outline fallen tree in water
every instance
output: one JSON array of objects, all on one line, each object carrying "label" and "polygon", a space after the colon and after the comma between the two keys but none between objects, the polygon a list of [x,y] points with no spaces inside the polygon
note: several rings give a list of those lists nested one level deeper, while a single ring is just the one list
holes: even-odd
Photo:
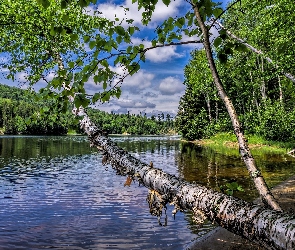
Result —
[{"label": "fallen tree in water", "polygon": [[269,209],[263,206],[253,204],[215,191],[199,185],[189,183],[152,166],[140,161],[118,146],[93,124],[83,109],[75,111],[76,115],[84,117],[80,122],[81,127],[88,135],[91,145],[97,147],[103,154],[103,164],[111,164],[114,169],[121,175],[126,175],[151,190],[149,202],[153,214],[160,215],[162,209],[167,203],[171,203],[175,205],[175,213],[179,210],[189,210],[193,211],[195,215],[208,218],[210,221],[215,222],[224,228],[236,234],[246,238],[268,249],[295,249],[295,216],[282,212]]}]

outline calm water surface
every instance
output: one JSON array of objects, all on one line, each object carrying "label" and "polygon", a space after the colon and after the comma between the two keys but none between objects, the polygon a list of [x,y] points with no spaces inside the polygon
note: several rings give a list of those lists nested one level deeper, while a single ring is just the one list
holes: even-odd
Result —
[{"label": "calm water surface", "polygon": [[[101,164],[102,156],[90,147],[86,137],[77,136],[67,137],[10,137],[0,136],[0,249],[41,249],[45,248],[68,249],[185,249],[187,245],[197,238],[212,230],[215,226],[208,222],[201,227],[193,224],[190,213],[178,213],[174,221],[171,212],[174,207],[168,206],[167,212],[168,226],[160,226],[156,217],[150,215],[146,198],[148,193],[147,189],[134,183],[129,187],[123,187],[127,177],[116,175],[112,167],[107,168]],[[243,165],[238,157],[219,155],[208,149],[181,142],[176,137],[114,137],[113,139],[122,147],[146,163],[153,161],[154,166],[162,169],[170,174],[174,174],[189,181],[195,181],[204,185],[216,188],[229,181],[237,181],[247,191],[236,195],[251,201],[257,194],[251,184]],[[266,155],[256,159],[262,169],[270,185],[274,185],[291,175],[295,174],[295,161],[286,156]],[[164,222],[164,216],[160,219]]]}]

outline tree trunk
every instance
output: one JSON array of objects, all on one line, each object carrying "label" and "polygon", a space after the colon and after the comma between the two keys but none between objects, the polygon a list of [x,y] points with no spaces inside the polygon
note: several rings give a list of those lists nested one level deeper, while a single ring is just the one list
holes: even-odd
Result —
[{"label": "tree trunk", "polygon": [[219,114],[218,109],[219,111],[218,106],[218,102],[216,99],[215,104],[215,119],[217,123],[218,121],[218,116]]},{"label": "tree trunk", "polygon": [[[243,44],[252,51],[258,54],[263,55],[266,60],[267,61],[272,64],[274,64],[273,60],[268,57],[264,56],[263,52],[255,48],[249,44],[245,42],[245,41],[231,33],[229,30],[225,29],[225,28],[222,24],[217,21],[216,22],[221,28],[225,30],[228,35],[232,38],[238,41]],[[287,78],[293,82],[295,83],[295,78],[292,74],[282,71],[282,72],[285,76]]]},{"label": "tree trunk", "polygon": [[281,210],[279,205],[274,198],[269,189],[260,171],[256,166],[256,164],[245,138],[236,112],[234,107],[230,99],[227,95],[224,89],[222,84],[218,73],[216,67],[213,57],[210,44],[208,28],[205,25],[203,21],[197,6],[194,6],[194,10],[196,18],[201,29],[203,36],[203,43],[206,51],[206,55],[208,60],[210,69],[212,73],[213,79],[219,95],[223,101],[227,109],[229,115],[232,122],[233,128],[238,141],[240,154],[252,178],[256,188],[260,194],[263,202],[267,204],[271,207],[276,210]]},{"label": "tree trunk", "polygon": [[295,217],[279,211],[269,210],[265,207],[246,202],[242,200],[220,193],[199,185],[189,183],[180,179],[175,176],[168,174],[150,165],[143,163],[129,154],[124,150],[120,148],[100,131],[91,121],[84,111],[80,110],[78,114],[84,118],[80,122],[81,127],[87,133],[92,146],[95,146],[104,153],[103,164],[110,163],[117,173],[122,175],[126,175],[153,191],[149,195],[150,208],[153,209],[153,213],[159,215],[161,210],[168,202],[172,202],[175,206],[177,210],[191,210],[197,215],[203,214],[210,220],[217,223],[226,229],[236,234],[244,237],[268,249],[295,249]]},{"label": "tree trunk", "polygon": [[207,94],[205,94],[205,96],[208,112],[208,117],[211,124],[212,121],[211,108],[209,95]]},{"label": "tree trunk", "polygon": [[266,87],[264,78],[263,73],[264,75],[264,61],[262,57],[261,59],[261,63],[262,79],[262,83],[260,88],[262,97],[263,101],[264,100],[267,98],[266,91]]},{"label": "tree trunk", "polygon": [[278,74],[278,78],[279,92],[279,99],[281,104],[283,104],[283,92],[280,79],[280,77]]}]

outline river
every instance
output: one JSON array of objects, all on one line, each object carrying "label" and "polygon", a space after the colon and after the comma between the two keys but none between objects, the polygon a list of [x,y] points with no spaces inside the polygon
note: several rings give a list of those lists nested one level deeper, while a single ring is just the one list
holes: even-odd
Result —
[{"label": "river", "polygon": [[[102,156],[96,149],[91,149],[86,137],[80,136],[41,137],[33,136],[0,136],[0,249],[41,249],[45,248],[68,249],[185,249],[191,242],[205,234],[216,226],[207,220],[202,226],[193,224],[190,212],[177,213],[175,219],[171,216],[172,206],[167,206],[167,225],[165,225],[165,214],[161,218],[162,225],[159,225],[157,217],[150,215],[147,200],[147,189],[133,182],[130,187],[124,185],[126,177],[117,175],[112,168],[101,164]],[[239,183],[246,191],[234,194],[249,201],[258,196],[238,155],[219,154],[207,148],[183,142],[177,137],[154,137],[118,136],[112,138],[118,145],[146,163],[153,162],[154,166],[184,179],[217,189],[228,182],[234,181]],[[287,156],[267,154],[257,157],[257,164],[262,170],[269,185],[273,186],[290,176],[295,174],[295,161]]]}]

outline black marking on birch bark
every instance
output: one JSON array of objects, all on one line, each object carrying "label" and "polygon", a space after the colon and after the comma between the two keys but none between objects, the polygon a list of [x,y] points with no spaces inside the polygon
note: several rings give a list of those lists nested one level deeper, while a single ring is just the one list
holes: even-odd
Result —
[{"label": "black marking on birch bark", "polygon": [[[97,133],[98,129],[90,121],[88,117],[81,120],[86,122],[83,127],[86,133],[91,136],[93,144],[102,148],[108,155],[111,163],[114,168],[119,170],[120,174],[128,174],[132,176],[149,189],[157,191],[161,196],[165,197],[165,201],[174,202],[180,210],[192,210],[196,209],[201,211],[207,216],[209,220],[214,221],[223,226],[228,230],[247,238],[269,249],[295,249],[295,215],[291,216],[284,212],[270,210],[263,206],[256,205],[234,198],[199,185],[194,185],[180,179],[175,176],[162,172],[160,169],[152,168],[147,164],[141,162],[120,148],[113,142],[109,139]],[[92,133],[96,134],[93,138]]]}]

